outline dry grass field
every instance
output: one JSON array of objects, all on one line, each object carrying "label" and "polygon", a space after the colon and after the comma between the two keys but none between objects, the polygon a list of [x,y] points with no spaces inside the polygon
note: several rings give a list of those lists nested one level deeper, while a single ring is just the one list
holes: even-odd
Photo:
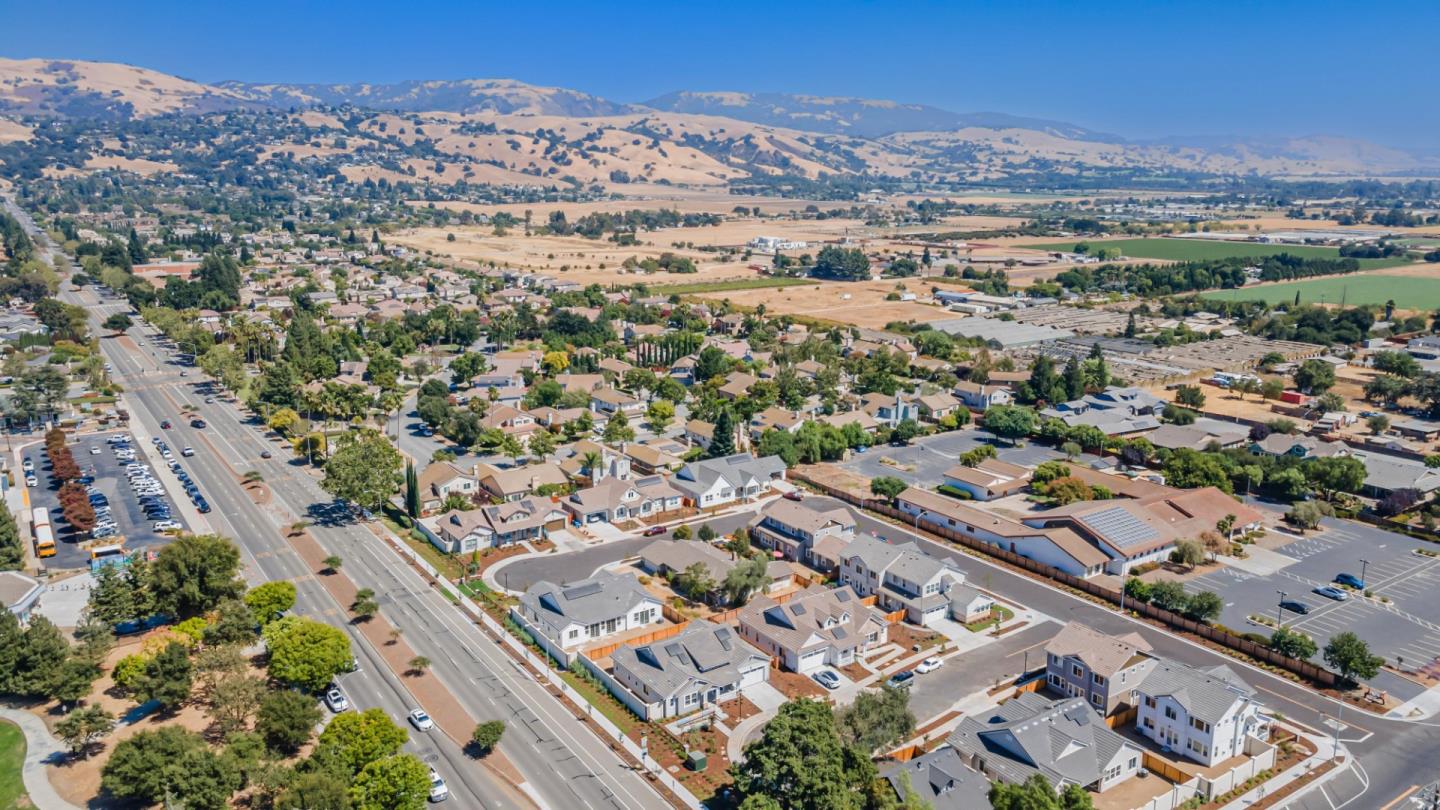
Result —
[{"label": "dry grass field", "polygon": [[[893,321],[929,322],[957,316],[938,306],[917,301],[886,301],[884,297],[903,282],[896,280],[866,282],[823,282],[807,286],[706,293],[696,296],[703,299],[727,300],[733,304],[750,308],[765,305],[767,313],[800,315],[838,323],[878,329]],[[931,283],[921,279],[904,279],[904,286],[924,300],[929,300]]]}]

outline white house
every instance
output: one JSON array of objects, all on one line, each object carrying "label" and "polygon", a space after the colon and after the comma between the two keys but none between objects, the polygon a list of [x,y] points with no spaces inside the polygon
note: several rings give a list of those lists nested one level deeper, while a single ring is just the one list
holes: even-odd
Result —
[{"label": "white house", "polygon": [[1202,670],[1161,658],[1135,689],[1138,708],[1135,730],[1157,743],[1209,767],[1245,752],[1245,741],[1251,737],[1266,740],[1272,720],[1253,697],[1255,692],[1224,664]]},{"label": "white house", "polygon": [[633,575],[602,572],[593,577],[566,585],[559,585],[543,580],[535,583],[520,597],[519,604],[511,610],[511,616],[521,623],[552,654],[569,662],[572,653],[582,647],[614,635],[660,622],[662,618],[661,603],[643,587]]}]

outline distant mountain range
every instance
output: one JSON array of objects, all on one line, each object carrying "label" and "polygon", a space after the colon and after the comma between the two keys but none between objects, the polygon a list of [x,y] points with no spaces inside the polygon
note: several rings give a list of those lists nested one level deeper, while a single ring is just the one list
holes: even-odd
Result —
[{"label": "distant mountain range", "polygon": [[[1097,169],[1149,172],[1192,171],[1212,174],[1321,175],[1434,173],[1440,157],[1347,138],[1175,138],[1138,142],[1062,122],[990,112],[957,113],[932,106],[871,99],[766,93],[678,91],[638,103],[617,102],[570,89],[537,86],[510,79],[473,79],[372,84],[268,84],[233,81],[207,84],[123,64],[48,59],[0,60],[0,115],[123,120],[166,114],[205,114],[238,109],[300,109],[351,106],[371,111],[476,117],[519,134],[555,127],[558,120],[572,120],[577,127],[630,133],[639,137],[611,145],[614,156],[647,139],[662,146],[661,161],[634,156],[640,168],[683,162],[671,182],[694,182],[693,176],[721,183],[756,174],[870,173],[933,179],[995,178],[1020,172],[1078,174]],[[570,164],[549,165],[549,151],[528,165],[468,142],[485,154],[473,156],[496,165],[547,173],[550,168],[574,174]],[[12,140],[24,132],[11,123],[0,134]],[[668,177],[663,171],[647,174],[653,179]]]}]

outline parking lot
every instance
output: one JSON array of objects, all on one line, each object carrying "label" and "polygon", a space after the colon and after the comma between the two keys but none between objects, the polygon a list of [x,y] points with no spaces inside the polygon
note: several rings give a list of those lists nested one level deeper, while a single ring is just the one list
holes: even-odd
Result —
[{"label": "parking lot", "polygon": [[1044,660],[1043,648],[1062,627],[1054,621],[1045,621],[1009,634],[994,642],[959,654],[946,657],[941,668],[933,672],[917,676],[911,690],[909,705],[920,725],[932,720],[951,710],[957,703],[993,687],[999,682],[1020,674],[1025,666],[1038,667]]},{"label": "parking lot", "polygon": [[[993,444],[996,448],[998,457],[1004,461],[1032,467],[1048,460],[1064,457],[1061,453],[1045,445],[1029,442],[1014,447],[984,430],[968,429],[937,434],[916,439],[908,446],[881,445],[871,448],[864,453],[858,453],[838,465],[869,479],[882,476],[894,477],[927,488],[941,482],[945,471],[956,465],[960,454],[982,444]],[[1084,453],[1075,462],[1079,464],[1089,464],[1099,459]]]},{"label": "parking lot", "polygon": [[[125,462],[118,460],[107,439],[120,433],[86,434],[69,445],[77,463],[85,474],[94,476],[93,486],[107,499],[118,533],[109,543],[123,538],[126,550],[139,550],[160,545],[168,541],[168,537],[153,530],[154,521],[143,510],[126,476]],[[23,458],[34,462],[37,485],[29,490],[32,507],[47,508],[56,531],[57,554],[45,562],[49,567],[57,569],[83,568],[89,566],[89,556],[83,545],[92,541],[87,535],[77,535],[63,519],[58,496],[58,486],[50,474],[49,463],[42,445],[38,444],[24,450]],[[166,465],[153,446],[132,442],[137,463],[147,464],[157,471]],[[170,519],[184,526],[184,520],[175,506],[175,493],[167,490],[162,498],[171,505]],[[100,452],[92,453],[92,448],[98,448]],[[166,476],[157,475],[163,482]]]},{"label": "parking lot", "polygon": [[[1332,635],[1348,630],[1356,633],[1392,665],[1399,663],[1409,671],[1440,659],[1440,602],[1434,595],[1440,587],[1440,559],[1418,555],[1414,550],[1430,546],[1424,542],[1356,522],[1325,519],[1322,531],[1279,547],[1277,553],[1293,560],[1275,573],[1257,574],[1232,567],[1218,568],[1186,582],[1187,591],[1211,590],[1221,595],[1226,604],[1219,622],[1237,630],[1269,633],[1269,628],[1247,624],[1247,617],[1259,614],[1275,620],[1281,592],[1310,608],[1307,614],[1284,613],[1285,625],[1307,632],[1322,649]],[[1377,599],[1352,598],[1341,603],[1312,592],[1315,588],[1331,584],[1339,573],[1362,576]],[[1371,684],[1395,694],[1419,693],[1422,688],[1394,676],[1382,674]],[[1390,600],[1388,604],[1377,600],[1382,594]]]}]

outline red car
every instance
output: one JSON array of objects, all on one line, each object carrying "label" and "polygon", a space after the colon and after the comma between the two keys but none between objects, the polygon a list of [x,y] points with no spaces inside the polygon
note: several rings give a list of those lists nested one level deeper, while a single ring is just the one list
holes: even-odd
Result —
[{"label": "red car", "polygon": [[801,501],[803,498],[803,494],[797,490],[793,490],[785,493],[783,496],[785,499],[793,501]]},{"label": "red car", "polygon": [[160,427],[167,430],[172,428],[171,422],[167,420],[160,422]]},{"label": "red car", "polygon": [[653,536],[665,533],[666,529],[661,526],[653,526],[646,529],[642,535],[646,537]]}]

